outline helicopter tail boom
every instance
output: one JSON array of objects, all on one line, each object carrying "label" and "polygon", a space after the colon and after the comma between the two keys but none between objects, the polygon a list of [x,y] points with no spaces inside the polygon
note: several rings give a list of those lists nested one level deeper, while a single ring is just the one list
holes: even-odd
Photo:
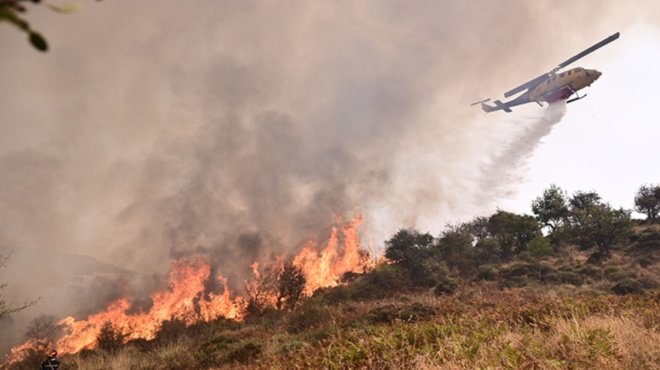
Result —
[{"label": "helicopter tail boom", "polygon": [[481,105],[483,110],[488,113],[491,112],[499,110],[503,110],[508,113],[512,112],[512,111],[509,106],[499,100],[495,100],[494,102],[495,106],[491,106],[487,104],[483,103]]}]

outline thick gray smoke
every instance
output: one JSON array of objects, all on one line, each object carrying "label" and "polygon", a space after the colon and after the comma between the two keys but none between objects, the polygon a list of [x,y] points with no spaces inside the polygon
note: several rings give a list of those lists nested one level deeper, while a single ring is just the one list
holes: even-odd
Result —
[{"label": "thick gray smoke", "polygon": [[[628,13],[615,8],[619,2],[494,1],[490,2],[429,1],[425,2],[371,1],[109,1],[87,3],[84,12],[67,17],[38,10],[28,14],[33,25],[48,37],[53,51],[41,56],[29,47],[22,34],[0,24],[0,42],[5,52],[0,58],[0,250],[17,249],[18,266],[11,264],[0,276],[15,291],[8,298],[47,296],[33,311],[60,314],[84,311],[74,302],[64,300],[59,287],[70,283],[72,267],[42,251],[87,255],[144,276],[161,276],[167,272],[172,251],[203,250],[213,257],[214,268],[237,284],[250,262],[295,250],[303,241],[324,238],[335,214],[349,219],[356,211],[364,214],[363,236],[377,248],[400,227],[414,227],[437,234],[445,222],[492,211],[497,199],[512,189],[493,182],[493,171],[509,174],[536,146],[546,126],[536,123],[526,135],[502,113],[484,114],[469,103],[496,94],[550,69],[567,54],[657,11],[653,0],[639,3]],[[36,257],[24,265],[18,254],[23,249],[36,250]]]}]

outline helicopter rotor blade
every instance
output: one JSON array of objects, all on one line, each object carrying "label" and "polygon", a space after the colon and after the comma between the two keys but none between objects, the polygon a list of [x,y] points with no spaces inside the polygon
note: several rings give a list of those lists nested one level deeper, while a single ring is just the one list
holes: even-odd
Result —
[{"label": "helicopter rotor blade", "polygon": [[544,81],[544,80],[548,78],[548,74],[543,74],[507,92],[503,95],[507,98],[520,92],[531,87],[533,87]]},{"label": "helicopter rotor blade", "polygon": [[619,38],[620,34],[619,31],[596,44],[576,55],[570,58],[562,63],[558,65],[557,70],[563,68],[572,63],[591,53],[604,46],[610,43]]},{"label": "helicopter rotor blade", "polygon": [[619,32],[614,34],[588,48],[576,55],[559,64],[556,68],[545,74],[539,76],[509,91],[508,91],[503,95],[507,98],[529,88],[532,88],[542,82],[554,73],[561,69],[608,44],[619,38],[620,34]]}]

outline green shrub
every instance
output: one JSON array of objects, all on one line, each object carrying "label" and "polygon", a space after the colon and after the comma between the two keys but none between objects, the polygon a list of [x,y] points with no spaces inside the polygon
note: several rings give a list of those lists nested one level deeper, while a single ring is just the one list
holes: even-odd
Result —
[{"label": "green shrub", "polygon": [[655,261],[652,257],[648,256],[644,256],[640,258],[638,262],[639,264],[642,268],[646,268],[654,264],[655,262]]},{"label": "green shrub", "polygon": [[330,327],[324,327],[318,330],[314,330],[305,332],[304,337],[305,340],[312,343],[321,343],[332,337],[333,332]]},{"label": "green shrub", "polygon": [[368,312],[368,321],[375,324],[378,323],[390,323],[399,318],[399,312],[396,306],[391,304],[389,305],[376,307]]},{"label": "green shrub", "polygon": [[537,236],[529,243],[528,248],[529,253],[534,257],[540,258],[550,256],[554,254],[554,249],[550,241],[546,238],[542,236]]},{"label": "green shrub", "polygon": [[609,265],[611,266],[606,266],[603,271],[606,278],[610,279],[610,276],[615,273],[617,273],[621,270],[619,266],[613,265]]},{"label": "green shrub", "polygon": [[584,282],[584,277],[581,275],[572,271],[558,271],[556,274],[557,281],[563,284],[570,284],[576,286],[581,286]]},{"label": "green shrub", "polygon": [[417,286],[424,287],[432,287],[447,276],[449,271],[447,265],[443,262],[431,260],[425,260],[420,266],[420,267],[415,274],[411,274],[412,283]]},{"label": "green shrub", "polygon": [[243,364],[248,362],[252,359],[259,356],[262,352],[262,348],[260,344],[250,341],[243,343],[235,343],[229,346],[226,352],[220,357],[220,361],[224,363],[236,362],[243,363]]},{"label": "green shrub", "polygon": [[660,231],[656,230],[652,228],[646,228],[639,236],[635,245],[637,249],[649,251],[656,250],[660,249]]},{"label": "green shrub", "polygon": [[479,265],[478,271],[477,278],[481,280],[493,280],[497,277],[498,271],[498,269],[496,265],[492,264],[485,264],[480,266]]},{"label": "green shrub", "polygon": [[353,292],[352,297],[357,300],[361,300],[380,299],[397,295],[403,292],[411,290],[412,286],[409,276],[397,265],[380,265],[371,272],[366,274],[353,283]]},{"label": "green shrub", "polygon": [[638,248],[645,250],[660,250],[660,240],[655,239],[653,240],[648,240],[641,242]]},{"label": "green shrub", "polygon": [[619,295],[634,294],[640,294],[644,292],[643,285],[638,281],[631,278],[627,278],[620,281],[614,285],[611,289],[613,292]]},{"label": "green shrub", "polygon": [[434,293],[439,296],[442,295],[452,295],[455,291],[457,289],[458,285],[457,281],[451,278],[445,278],[436,285],[434,289]]},{"label": "green shrub", "polygon": [[414,303],[414,304],[404,307],[399,314],[399,318],[404,321],[409,322],[416,322],[428,318],[432,316],[436,313],[434,308],[429,306],[424,305],[420,303]]},{"label": "green shrub", "polygon": [[285,343],[281,345],[278,351],[279,354],[283,356],[288,357],[295,355],[295,353],[309,345],[307,343],[295,340],[293,340],[293,341]]},{"label": "green shrub", "polygon": [[576,272],[577,272],[586,277],[592,278],[596,280],[599,280],[603,278],[604,274],[604,273],[602,269],[596,266],[590,265],[586,265],[577,269]]},{"label": "green shrub", "polygon": [[286,319],[286,329],[288,333],[295,334],[301,333],[310,329],[324,327],[332,318],[328,310],[315,304],[305,304],[289,314]]},{"label": "green shrub", "polygon": [[313,293],[312,298],[313,299],[321,301],[326,304],[335,305],[343,303],[351,300],[355,300],[354,296],[356,290],[354,284],[348,285],[341,285],[334,287],[322,288],[317,290]]},{"label": "green shrub", "polygon": [[535,263],[519,263],[512,264],[508,269],[504,269],[500,271],[500,275],[506,280],[516,281],[527,280],[522,278],[529,278],[541,281],[545,281],[548,275],[553,273],[556,271],[551,267],[537,262]]},{"label": "green shrub", "polygon": [[606,275],[607,279],[613,282],[617,282],[630,278],[635,278],[636,276],[635,272],[633,271],[620,270],[622,269],[615,271],[614,271],[608,274],[606,272]]},{"label": "green shrub", "polygon": [[262,346],[251,341],[242,342],[236,337],[221,334],[214,337],[210,340],[203,343],[195,354],[195,358],[201,363],[205,365],[213,365],[217,363],[226,363],[235,362],[246,363],[251,359],[258,356],[262,351]]},{"label": "green shrub", "polygon": [[515,263],[508,268],[503,270],[502,271],[505,277],[516,277],[525,276],[529,274],[530,272],[530,264],[528,263]]}]

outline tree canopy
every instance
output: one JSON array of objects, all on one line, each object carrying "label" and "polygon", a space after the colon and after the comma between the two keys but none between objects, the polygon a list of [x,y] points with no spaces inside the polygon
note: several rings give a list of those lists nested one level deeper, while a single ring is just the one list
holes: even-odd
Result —
[{"label": "tree canopy", "polygon": [[532,211],[536,218],[543,226],[547,226],[554,232],[565,220],[569,212],[566,192],[554,184],[552,184],[549,188],[544,191],[543,195],[536,198],[532,203]]},{"label": "tree canopy", "polygon": [[658,214],[660,213],[660,185],[641,185],[635,196],[634,202],[635,206],[635,211],[645,214],[649,222],[656,222],[658,218]]}]

